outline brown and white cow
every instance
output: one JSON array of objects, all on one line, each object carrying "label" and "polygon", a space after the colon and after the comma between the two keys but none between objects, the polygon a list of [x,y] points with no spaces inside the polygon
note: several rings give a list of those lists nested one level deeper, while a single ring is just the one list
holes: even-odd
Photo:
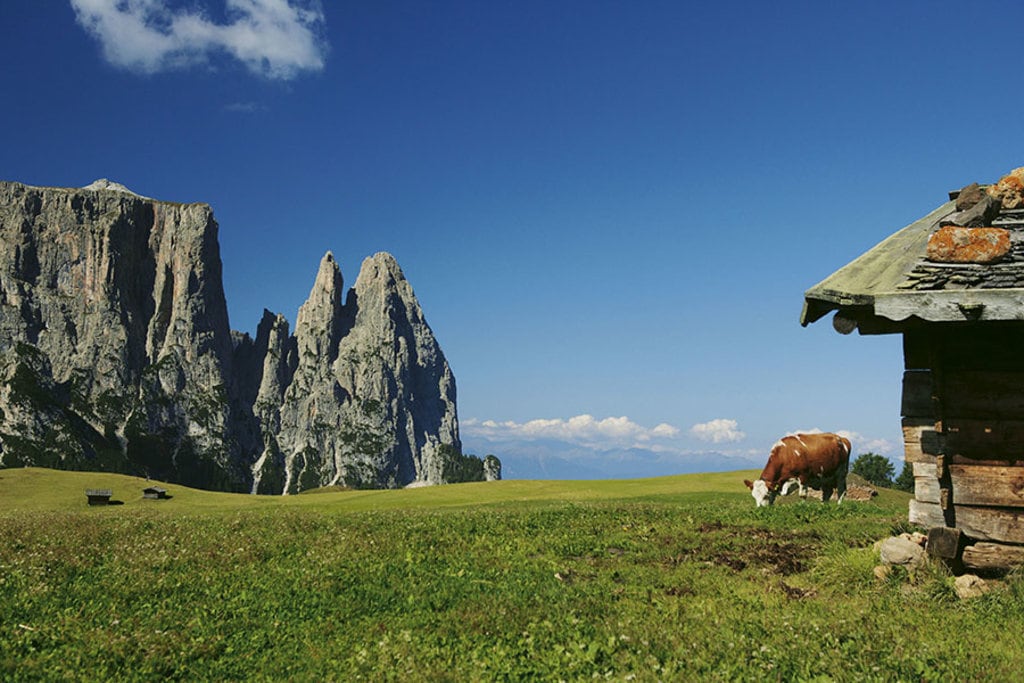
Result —
[{"label": "brown and white cow", "polygon": [[798,485],[801,498],[806,498],[808,486],[822,490],[822,500],[827,501],[835,489],[837,496],[837,502],[841,503],[845,494],[850,452],[850,440],[833,433],[793,434],[782,438],[773,446],[766,465],[757,481],[744,480],[745,485],[750,489],[758,507],[770,505],[780,493],[794,483]]}]

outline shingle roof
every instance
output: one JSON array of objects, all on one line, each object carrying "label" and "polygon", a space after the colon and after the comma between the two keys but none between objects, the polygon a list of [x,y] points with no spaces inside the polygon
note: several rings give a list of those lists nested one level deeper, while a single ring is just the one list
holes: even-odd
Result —
[{"label": "shingle roof", "polygon": [[1011,230],[1011,251],[1003,260],[989,265],[936,263],[926,260],[928,238],[946,218],[956,212],[955,202],[951,200],[891,236],[805,292],[801,324],[806,326],[836,309],[856,319],[880,318],[899,323],[914,318],[935,322],[979,320],[1024,320],[1024,209],[1003,210],[991,225]]}]

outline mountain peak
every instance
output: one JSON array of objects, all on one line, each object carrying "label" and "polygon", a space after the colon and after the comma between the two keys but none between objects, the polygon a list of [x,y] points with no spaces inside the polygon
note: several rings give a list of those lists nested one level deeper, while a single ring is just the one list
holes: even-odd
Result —
[{"label": "mountain peak", "polygon": [[145,198],[121,184],[104,178],[99,178],[81,189],[92,191],[108,191],[126,193],[138,197]]}]

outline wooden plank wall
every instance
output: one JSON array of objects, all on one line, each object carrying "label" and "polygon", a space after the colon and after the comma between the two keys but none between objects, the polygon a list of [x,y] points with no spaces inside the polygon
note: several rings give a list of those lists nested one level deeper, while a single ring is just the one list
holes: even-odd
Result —
[{"label": "wooden plank wall", "polygon": [[915,498],[910,504],[909,521],[927,527],[946,526],[958,528],[973,543],[963,550],[964,565],[984,569],[1024,563],[1024,323],[926,324],[905,332],[902,419],[906,460],[914,464]]}]

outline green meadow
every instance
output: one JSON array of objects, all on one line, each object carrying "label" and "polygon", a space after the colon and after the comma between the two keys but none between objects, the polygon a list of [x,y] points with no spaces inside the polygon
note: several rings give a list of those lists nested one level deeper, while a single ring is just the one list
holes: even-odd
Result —
[{"label": "green meadow", "polygon": [[[951,589],[952,578],[940,564],[876,580],[874,541],[906,529],[907,494],[885,490],[871,502],[830,504],[785,499],[773,508],[756,509],[741,480],[752,472],[679,476],[635,481],[510,481],[391,491],[326,490],[284,498],[211,493],[167,484],[171,500],[143,500],[144,480],[113,474],[0,469],[0,680],[372,680],[414,681],[627,680],[832,680],[849,681],[1016,680],[1024,667],[1024,583],[1014,574],[983,598],[960,602]],[[120,505],[89,508],[85,503],[85,488],[111,488]]]}]

